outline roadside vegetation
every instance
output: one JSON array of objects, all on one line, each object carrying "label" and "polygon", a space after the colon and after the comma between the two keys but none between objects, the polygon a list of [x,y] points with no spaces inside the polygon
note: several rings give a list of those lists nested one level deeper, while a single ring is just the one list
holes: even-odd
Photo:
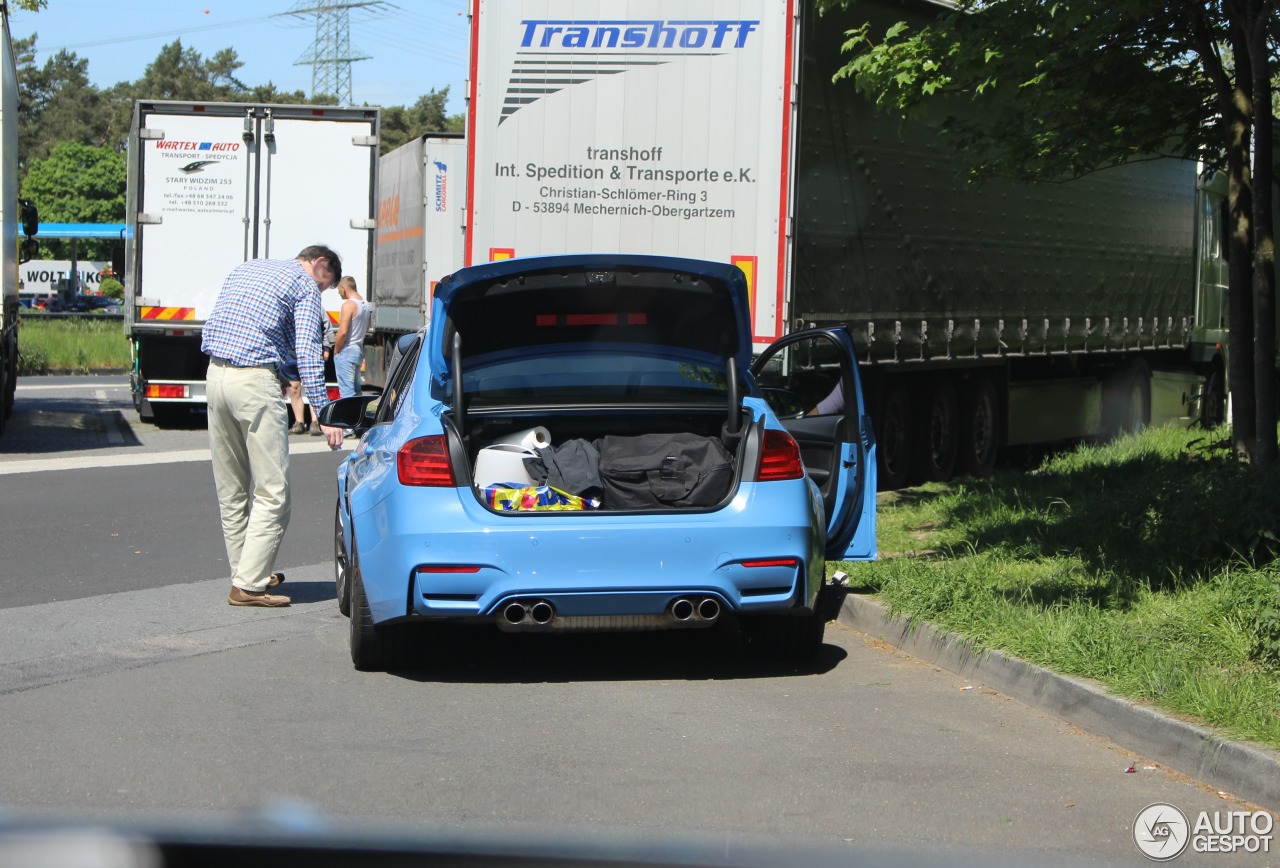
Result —
[{"label": "roadside vegetation", "polygon": [[982,649],[997,649],[1059,673],[1097,680],[1115,693],[1199,721],[1226,736],[1280,746],[1280,471],[1244,465],[1233,457],[1227,428],[1212,432],[1159,429],[1050,456],[1031,469],[1011,468],[983,480],[965,480],[880,494],[878,515],[879,562],[843,565],[854,591],[875,594],[897,615],[958,633]]},{"label": "roadside vegetation", "polygon": [[119,318],[95,320],[92,315],[74,318],[54,317],[42,314],[29,315],[24,312],[19,330],[18,375],[25,376],[44,374],[52,371],[82,373],[102,369],[126,369],[130,366],[129,347]]}]

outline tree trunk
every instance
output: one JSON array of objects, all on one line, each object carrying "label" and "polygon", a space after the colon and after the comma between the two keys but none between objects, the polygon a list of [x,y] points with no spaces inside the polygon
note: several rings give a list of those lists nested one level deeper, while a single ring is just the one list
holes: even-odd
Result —
[{"label": "tree trunk", "polygon": [[1252,276],[1252,182],[1249,163],[1252,120],[1252,76],[1248,47],[1246,1],[1223,3],[1228,16],[1228,32],[1236,65],[1229,93],[1220,93],[1223,102],[1229,187],[1228,198],[1228,304],[1229,338],[1228,378],[1231,397],[1232,439],[1234,449],[1240,457],[1252,462],[1257,443],[1257,426],[1254,351],[1254,314]]},{"label": "tree trunk", "polygon": [[1256,441],[1254,463],[1259,466],[1272,466],[1277,460],[1276,353],[1275,254],[1271,189],[1273,181],[1273,125],[1271,67],[1268,51],[1267,34],[1273,4],[1267,0],[1248,0],[1249,45],[1254,114],[1253,221],[1253,239],[1254,243],[1252,283],[1255,321],[1254,362],[1256,409]]}]

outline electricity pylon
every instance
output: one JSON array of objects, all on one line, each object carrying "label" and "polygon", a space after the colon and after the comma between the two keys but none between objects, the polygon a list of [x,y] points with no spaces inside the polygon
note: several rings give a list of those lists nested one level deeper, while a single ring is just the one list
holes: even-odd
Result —
[{"label": "electricity pylon", "polygon": [[313,67],[311,97],[323,94],[336,97],[339,105],[352,105],[351,63],[372,57],[351,45],[349,30],[351,9],[369,10],[395,8],[383,0],[299,0],[288,11],[279,14],[296,17],[315,16],[315,39],[307,51],[295,61],[294,65],[309,65]]}]

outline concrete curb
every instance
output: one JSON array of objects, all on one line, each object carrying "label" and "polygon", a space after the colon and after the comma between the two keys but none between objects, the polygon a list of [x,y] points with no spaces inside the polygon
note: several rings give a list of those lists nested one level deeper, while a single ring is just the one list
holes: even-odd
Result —
[{"label": "concrete curb", "polygon": [[890,615],[885,605],[864,595],[848,594],[838,617],[839,622],[887,643],[919,659],[977,681],[1174,770],[1261,807],[1280,811],[1280,754],[1262,746],[1224,740],[1203,728],[1171,718],[1149,707],[1111,695],[1095,682],[1062,676],[999,652],[977,650],[960,635],[942,632],[926,622],[909,623],[905,618]]}]

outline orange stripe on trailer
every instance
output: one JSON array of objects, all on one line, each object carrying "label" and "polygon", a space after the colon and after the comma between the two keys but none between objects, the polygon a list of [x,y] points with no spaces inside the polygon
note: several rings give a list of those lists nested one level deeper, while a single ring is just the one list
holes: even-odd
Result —
[{"label": "orange stripe on trailer", "polygon": [[340,311],[327,310],[326,313],[331,324],[336,325],[340,323]]},{"label": "orange stripe on trailer", "polygon": [[376,240],[384,243],[418,237],[421,237],[424,233],[423,227],[413,227],[403,230],[391,231],[378,234]]},{"label": "orange stripe on trailer", "polygon": [[756,298],[758,278],[758,256],[731,256],[731,264],[736,265],[745,275],[748,289],[749,307],[752,319],[751,324],[753,334],[755,330]]},{"label": "orange stripe on trailer", "polygon": [[515,258],[515,252],[514,248],[490,248],[490,262],[502,261]]},{"label": "orange stripe on trailer", "polygon": [[195,309],[188,307],[140,307],[140,317],[144,320],[182,320],[195,320]]}]

